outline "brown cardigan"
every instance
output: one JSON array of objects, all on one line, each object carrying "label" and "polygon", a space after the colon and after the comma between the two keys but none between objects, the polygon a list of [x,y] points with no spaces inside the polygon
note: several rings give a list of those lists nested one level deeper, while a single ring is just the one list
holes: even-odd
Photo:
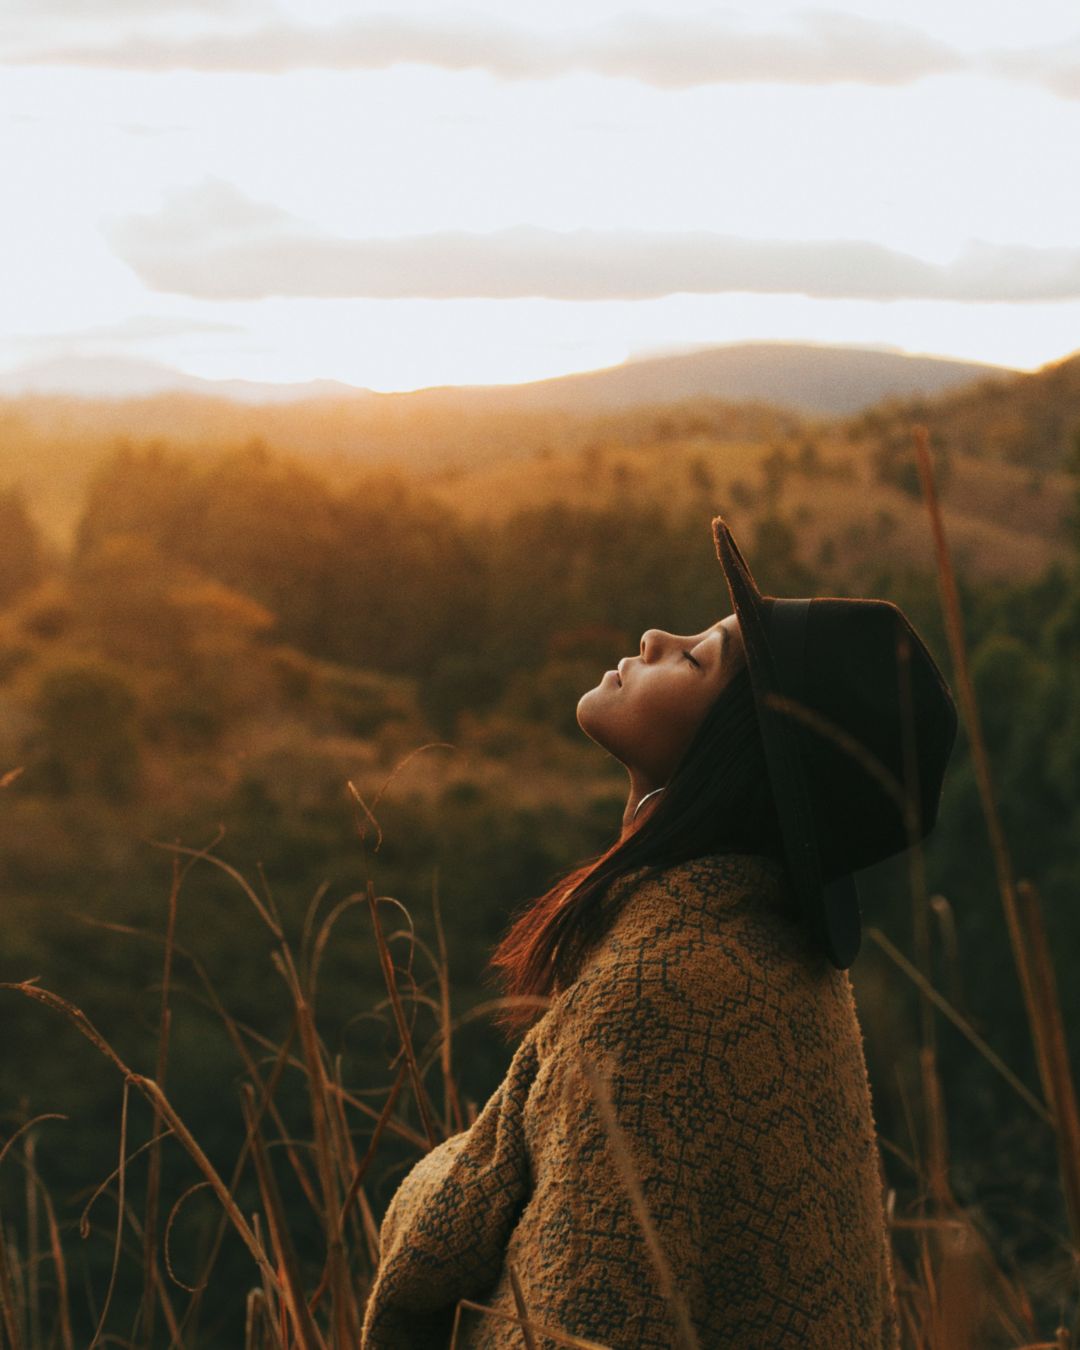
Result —
[{"label": "brown cardigan", "polygon": [[[782,865],[765,857],[727,854],[680,862],[649,879],[641,868],[611,890],[619,917],[582,972],[524,1037],[501,1084],[471,1128],[435,1148],[410,1171],[392,1201],[380,1234],[380,1264],[366,1312],[364,1350],[417,1350],[448,1346],[457,1301],[467,1297],[513,1319],[516,1305],[507,1267],[514,1268],[531,1322],[624,1350],[689,1344],[649,1249],[584,1065],[594,1065],[606,1087],[659,1243],[699,1346],[740,1350],[895,1350],[898,1334],[878,1157],[861,1038],[848,977],[811,951],[793,914]],[[523,1332],[511,1321],[468,1312],[459,1328],[457,1347],[524,1347]],[[557,1343],[534,1331],[537,1350]]]}]

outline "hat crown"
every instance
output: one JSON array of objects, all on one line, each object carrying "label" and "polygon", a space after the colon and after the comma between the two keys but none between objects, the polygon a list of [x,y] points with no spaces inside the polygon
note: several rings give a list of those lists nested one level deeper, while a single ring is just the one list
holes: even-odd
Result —
[{"label": "hat crown", "polygon": [[[765,715],[788,717],[807,782],[817,838],[822,881],[871,865],[923,838],[936,822],[944,773],[958,727],[954,703],[938,668],[922,640],[898,606],[886,600],[821,598],[807,602],[801,670],[772,648],[778,700],[766,698]],[[766,612],[801,602],[762,597]]]},{"label": "hat crown", "polygon": [[944,774],[957,731],[956,709],[946,682],[922,640],[897,605],[881,599],[793,599],[762,596],[727,524],[718,516],[712,522],[715,545],[741,629],[788,872],[809,927],[834,965],[849,966],[859,947],[861,924],[853,872],[893,855],[925,835],[935,824]]}]

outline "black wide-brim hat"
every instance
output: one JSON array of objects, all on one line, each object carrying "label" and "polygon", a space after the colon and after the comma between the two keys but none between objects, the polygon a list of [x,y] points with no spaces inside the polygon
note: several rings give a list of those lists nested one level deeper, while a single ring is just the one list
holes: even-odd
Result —
[{"label": "black wide-brim hat", "polygon": [[924,837],[936,823],[943,778],[958,728],[955,704],[945,680],[919,635],[896,604],[878,599],[793,599],[762,596],[726,522],[719,516],[712,521],[713,537],[742,635],[789,876],[805,921],[818,944],[836,967],[848,968],[858,952],[861,936],[859,895],[853,873],[906,849]]}]

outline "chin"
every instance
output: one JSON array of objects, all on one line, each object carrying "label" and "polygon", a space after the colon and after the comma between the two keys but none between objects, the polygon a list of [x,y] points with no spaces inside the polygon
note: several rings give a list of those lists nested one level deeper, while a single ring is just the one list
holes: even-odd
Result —
[{"label": "chin", "polygon": [[603,749],[614,755],[609,718],[605,716],[604,705],[606,701],[602,692],[599,686],[583,694],[577,703],[576,718],[581,731]]},{"label": "chin", "polygon": [[603,720],[596,715],[595,703],[599,685],[583,694],[578,702],[576,710],[576,719],[583,732],[592,739],[600,741],[596,734],[597,724]]}]

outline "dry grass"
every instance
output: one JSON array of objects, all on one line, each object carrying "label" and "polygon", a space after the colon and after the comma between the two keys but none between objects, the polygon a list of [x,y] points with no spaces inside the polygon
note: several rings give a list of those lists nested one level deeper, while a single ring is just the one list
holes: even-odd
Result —
[{"label": "dry grass", "polygon": [[[32,980],[2,987],[65,1019],[83,1035],[123,1084],[116,1171],[97,1188],[85,1211],[106,1195],[116,1206],[112,1269],[101,1298],[93,1344],[193,1346],[199,1344],[201,1308],[227,1231],[239,1238],[251,1259],[250,1287],[234,1294],[245,1311],[245,1350],[340,1350],[358,1345],[365,1299],[377,1261],[376,1221],[365,1186],[386,1138],[407,1142],[420,1155],[464,1124],[454,1073],[455,1020],[437,894],[433,895],[436,951],[416,939],[410,916],[398,900],[377,894],[373,881],[323,915],[321,892],[313,901],[297,949],[287,939],[272,898],[208,849],[172,847],[173,875],[163,939],[150,935],[162,947],[161,993],[154,1078],[136,1073],[78,1007]],[[952,573],[925,436],[919,436],[919,459],[935,543],[958,692],[977,772],[1005,913],[1036,1052],[1043,1098],[1035,1095],[931,983],[929,906],[920,849],[912,849],[912,890],[919,949],[913,962],[877,930],[869,935],[920,992],[921,1093],[910,1120],[911,1154],[900,1159],[912,1172],[919,1199],[909,1212],[890,1211],[904,1340],[910,1350],[981,1350],[988,1345],[1064,1350],[1074,1344],[1075,1329],[1057,1328],[1052,1340],[1041,1339],[1029,1296],[1015,1274],[1002,1268],[973,1217],[950,1195],[946,1095],[936,1065],[935,1018],[943,1014],[1016,1093],[1024,1108],[1054,1127],[1071,1232],[1063,1289],[1073,1295],[1080,1238],[1080,1126],[1054,975],[1034,884],[1014,882],[979,724]],[[193,868],[210,866],[225,872],[273,943],[272,960],[288,1002],[291,1028],[279,1044],[237,1021],[222,1004],[195,956],[179,949],[174,933],[178,897]],[[24,1215],[0,1225],[0,1345],[14,1349],[73,1345],[67,1244],[35,1162],[36,1139],[51,1117],[26,1121],[0,1148],[0,1167],[18,1157],[26,1177]],[[227,1178],[214,1168],[167,1089],[173,1018],[174,966],[181,957],[196,971],[242,1066],[244,1139]],[[317,973],[339,917],[356,906],[366,910],[387,993],[379,1009],[396,1035],[397,1054],[379,1106],[349,1086],[319,1033]],[[647,1210],[602,1079],[593,1071],[589,1082],[618,1167],[686,1347],[697,1341]],[[211,1190],[221,1207],[217,1228],[195,1282],[181,1281],[171,1259],[171,1234],[184,1203],[199,1190]],[[532,1319],[512,1270],[516,1318],[462,1299],[453,1334],[456,1343],[465,1312],[515,1323],[527,1348],[539,1338],[583,1350],[603,1348]],[[282,1194],[283,1174],[317,1220],[323,1243],[317,1270],[299,1260]],[[300,1071],[307,1086],[310,1137],[298,1140],[287,1129],[278,1103],[286,1068]],[[162,1178],[179,1148],[200,1177],[162,1219]],[[126,1338],[109,1325],[113,1294],[121,1284],[138,1292],[138,1320]],[[127,1200],[127,1169],[142,1152],[148,1153],[147,1193],[141,1218]],[[377,806],[389,780],[369,800],[357,792],[362,837],[382,838]],[[150,1107],[146,1137],[138,1141],[129,1102],[133,1089]],[[422,1045],[414,1042],[419,1008],[434,1020],[435,1030]],[[259,1205],[246,1213],[237,1199],[242,1182],[254,1183]],[[387,934],[384,915],[402,914],[405,929]],[[471,1015],[497,1011],[498,1001]]]}]

